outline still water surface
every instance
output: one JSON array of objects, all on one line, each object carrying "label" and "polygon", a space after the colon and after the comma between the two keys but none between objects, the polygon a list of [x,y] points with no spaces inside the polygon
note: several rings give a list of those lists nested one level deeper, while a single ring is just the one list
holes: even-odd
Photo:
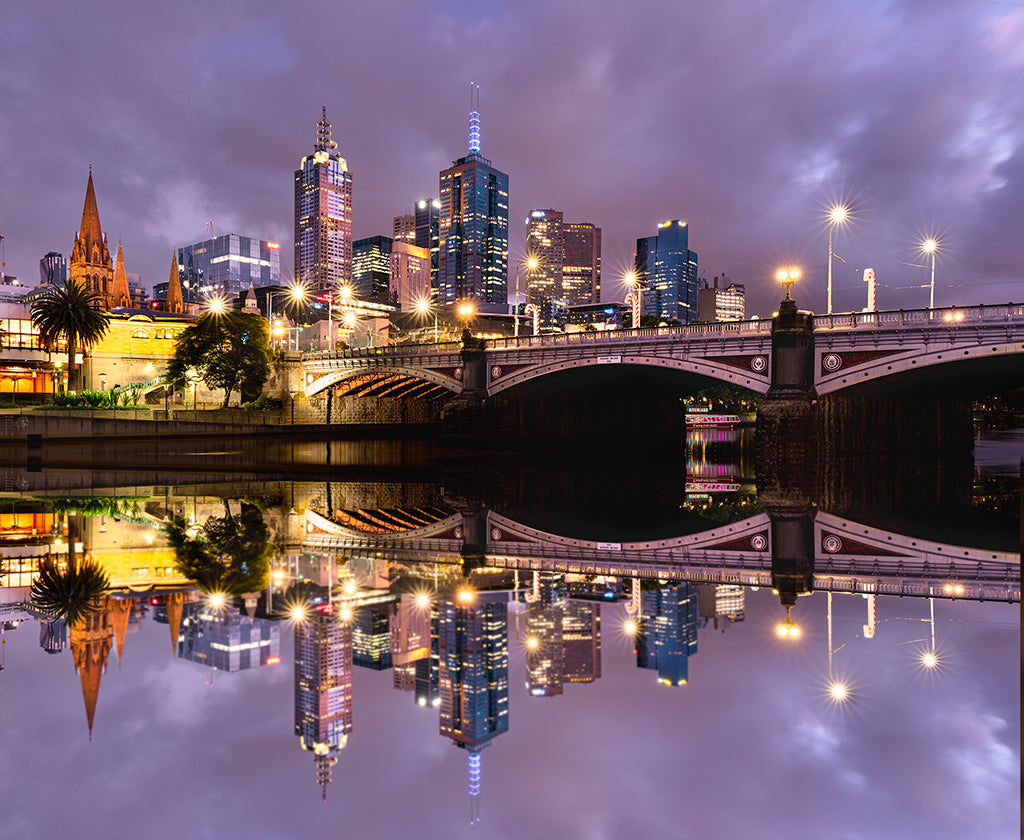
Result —
[{"label": "still water surface", "polygon": [[[639,626],[630,611],[631,581],[551,572],[484,572],[401,554],[395,536],[423,527],[443,540],[446,517],[483,507],[536,531],[608,545],[705,533],[761,514],[748,447],[737,436],[711,439],[693,438],[672,468],[643,469],[602,453],[571,467],[443,454],[431,444],[307,442],[273,452],[273,472],[261,474],[250,447],[179,450],[172,471],[147,472],[143,455],[114,472],[48,469],[31,477],[33,488],[4,494],[7,558],[63,536],[110,565],[114,584],[138,583],[127,625],[106,633],[105,661],[76,669],[71,645],[41,634],[48,626],[16,606],[23,577],[5,576],[4,672],[0,673],[2,837],[292,838],[327,831],[345,836],[691,838],[792,837],[994,838],[1019,836],[1019,604],[945,599],[920,598],[877,597],[873,634],[862,593],[809,594],[791,609],[799,637],[777,635],[785,611],[770,586],[732,588],[668,578],[643,584]],[[1020,431],[980,440],[960,500],[908,491],[906,509],[844,494],[839,516],[864,513],[908,526],[908,537],[927,538],[928,498],[963,547],[1019,546]],[[176,575],[163,520],[179,520],[194,539],[213,518],[241,517],[256,510],[278,575],[247,612],[241,599],[219,611]],[[311,680],[297,664],[296,636],[310,640],[312,624],[339,624],[343,602],[354,606],[348,629],[323,642],[344,683],[319,684],[340,723],[321,766],[297,729],[297,704],[309,703]],[[480,701],[491,730],[470,736],[468,719],[454,735],[444,691],[469,694],[473,669],[488,671]],[[482,630],[452,632],[449,663],[428,668],[432,609],[434,637],[476,616]],[[279,614],[293,601],[324,602],[335,606],[298,625]],[[347,549],[333,551],[306,511],[346,528]],[[90,491],[106,501],[88,508],[51,500]],[[402,646],[396,637],[425,625],[425,637]],[[829,664],[847,697],[830,697]],[[460,605],[459,592],[469,582],[478,601]],[[416,624],[417,592],[432,598]],[[924,665],[933,634],[938,667]],[[47,533],[25,535],[28,516]],[[184,592],[180,617],[171,604],[174,591]],[[219,625],[247,635],[217,636]]]}]

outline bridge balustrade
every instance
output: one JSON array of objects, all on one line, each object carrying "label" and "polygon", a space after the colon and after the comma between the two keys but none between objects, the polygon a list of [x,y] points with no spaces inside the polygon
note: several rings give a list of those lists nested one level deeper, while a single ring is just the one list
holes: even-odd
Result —
[{"label": "bridge balustrade", "polygon": [[1024,304],[1010,304],[1004,305],[982,305],[963,307],[948,307],[940,309],[890,310],[813,316],[814,331],[854,329],[860,327],[870,327],[876,329],[899,329],[932,325],[945,328],[963,326],[978,323],[1016,322],[1024,319]]},{"label": "bridge balustrade", "polygon": [[679,326],[652,327],[624,330],[608,330],[589,332],[547,334],[534,336],[508,337],[485,340],[485,346],[490,349],[512,349],[528,347],[589,343],[635,343],[637,338],[655,337],[668,335],[685,336],[695,335],[706,336],[712,335],[725,337],[740,334],[766,334],[771,332],[771,319],[755,320],[747,321],[720,322]]}]

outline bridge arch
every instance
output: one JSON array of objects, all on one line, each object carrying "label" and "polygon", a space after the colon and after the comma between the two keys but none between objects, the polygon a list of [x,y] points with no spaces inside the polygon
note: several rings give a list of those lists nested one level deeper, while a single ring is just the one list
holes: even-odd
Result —
[{"label": "bridge arch", "polygon": [[693,359],[654,355],[626,354],[611,356],[596,356],[565,359],[539,364],[502,365],[499,359],[490,363],[487,375],[487,396],[493,396],[537,379],[557,373],[601,367],[609,365],[641,367],[675,371],[742,387],[760,394],[766,394],[770,385],[768,373],[770,363],[768,354],[751,354],[746,370],[741,365],[704,358]]},{"label": "bridge arch", "polygon": [[348,367],[322,373],[307,370],[305,374],[305,391],[307,397],[316,396],[328,388],[367,375],[399,377],[409,380],[415,380],[440,386],[454,394],[460,394],[464,387],[457,377],[462,368],[453,369],[451,376],[430,369],[406,366],[390,366],[384,367]]}]

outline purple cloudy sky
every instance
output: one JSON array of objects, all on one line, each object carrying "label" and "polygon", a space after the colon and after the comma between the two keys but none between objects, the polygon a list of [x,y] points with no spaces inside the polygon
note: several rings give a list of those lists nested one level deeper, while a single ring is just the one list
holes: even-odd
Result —
[{"label": "purple cloudy sky", "polygon": [[852,203],[855,224],[836,235],[835,309],[864,307],[863,268],[877,269],[880,308],[927,306],[928,272],[915,246],[928,234],[941,238],[935,303],[1005,302],[1024,298],[1024,266],[1017,229],[1024,206],[1024,4],[1015,0],[842,0],[826,3],[750,0],[722,4],[651,0],[614,4],[490,0],[404,3],[249,0],[229,3],[76,3],[38,0],[8,7],[0,32],[0,91],[4,125],[0,135],[0,231],[5,237],[7,271],[35,283],[39,258],[49,249],[69,254],[80,219],[89,163],[93,165],[102,222],[113,243],[122,238],[128,267],[150,284],[166,279],[171,248],[204,238],[207,228],[277,239],[283,244],[283,270],[292,271],[292,172],[311,146],[322,102],[355,178],[355,236],[390,233],[391,217],[438,190],[437,172],[465,150],[469,81],[482,85],[483,152],[511,176],[511,251],[522,255],[525,214],[532,208],[551,207],[604,228],[604,297],[622,299],[618,278],[631,259],[635,240],[669,217],[687,219],[703,276],[725,273],[748,287],[748,313],[769,314],[779,295],[771,278],[780,263],[799,264],[806,275],[796,294],[802,305],[823,312],[827,245],[824,212],[834,198]]}]

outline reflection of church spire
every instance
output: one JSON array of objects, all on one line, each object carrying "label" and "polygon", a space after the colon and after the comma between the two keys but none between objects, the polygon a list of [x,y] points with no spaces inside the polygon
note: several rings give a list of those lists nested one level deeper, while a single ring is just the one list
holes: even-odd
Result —
[{"label": "reflection of church spire", "polygon": [[77,625],[70,628],[69,641],[73,653],[75,670],[80,677],[88,724],[90,740],[101,678],[106,669],[111,646],[112,629],[110,619],[111,614],[109,600],[100,611],[89,616]]},{"label": "reflection of church spire", "polygon": [[184,601],[184,594],[179,592],[168,593],[165,598],[172,648],[172,652],[176,653],[177,651]]},{"label": "reflection of church spire", "polygon": [[119,666],[121,664],[124,646],[133,601],[129,598],[118,599],[107,598],[108,608],[111,610],[113,629]]}]

